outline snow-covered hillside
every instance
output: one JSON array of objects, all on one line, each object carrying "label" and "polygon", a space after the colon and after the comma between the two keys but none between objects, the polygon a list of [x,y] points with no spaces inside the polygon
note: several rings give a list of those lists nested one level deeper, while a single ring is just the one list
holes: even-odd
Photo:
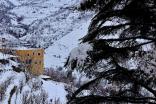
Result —
[{"label": "snow-covered hillside", "polygon": [[66,61],[67,57],[73,48],[77,47],[79,42],[79,38],[80,39],[85,35],[87,31],[88,25],[90,21],[84,20],[81,21],[81,26],[73,31],[71,32],[67,35],[63,37],[57,41],[51,46],[46,49],[45,54],[46,52],[45,59],[45,67],[54,67],[54,68],[56,67],[63,66],[65,61]]},{"label": "snow-covered hillside", "polygon": [[[0,85],[1,90],[3,90],[4,94],[0,100],[0,103],[3,104],[10,104],[9,102],[11,102],[11,104],[26,104],[26,103],[31,104],[55,104],[55,101],[57,101],[61,104],[65,104],[67,100],[66,99],[67,92],[65,90],[65,84],[52,81],[46,81],[41,78],[43,77],[38,77],[34,78],[26,79],[27,78],[26,74],[22,72],[18,73],[13,71],[7,71],[5,72],[1,72],[0,75]],[[1,92],[2,95],[2,91]],[[31,102],[33,103],[30,103]]]},{"label": "snow-covered hillside", "polygon": [[[93,13],[89,12],[81,12],[76,9],[79,4],[80,0],[0,0],[0,38],[6,38],[10,44],[20,45],[20,43],[29,43],[33,47],[41,47],[45,48],[45,56],[44,60],[45,64],[45,68],[51,68],[63,67],[64,63],[70,52],[73,48],[78,46],[79,40],[81,38],[87,33],[87,29]],[[38,102],[38,97],[46,97],[45,101],[50,103],[58,102],[62,104],[66,104],[66,97],[67,93],[65,89],[66,84],[60,82],[56,82],[51,80],[43,80],[41,76],[39,77],[35,77],[29,76],[29,80],[26,73],[22,72],[17,72],[10,70],[13,65],[17,66],[19,64],[15,62],[10,60],[8,66],[4,65],[1,65],[1,69],[3,70],[8,68],[9,70],[5,70],[4,72],[0,72],[0,85],[2,85],[0,88],[3,88],[4,94],[2,100],[0,104],[8,104],[8,100],[12,104],[25,104],[21,101],[31,101]],[[13,55],[8,57],[14,57]],[[43,104],[48,104],[46,103],[40,103]],[[34,99],[30,98],[33,97]],[[42,101],[44,100],[40,99]],[[35,103],[33,104],[39,104]]]},{"label": "snow-covered hillside", "polygon": [[16,62],[11,59],[17,57],[12,55],[0,53],[0,104],[57,104],[65,104],[67,101],[66,97],[68,93],[66,90],[66,87],[70,86],[66,84],[65,83],[52,81],[50,77],[48,76],[43,75],[37,76],[33,76],[30,74],[26,72],[18,71],[15,70],[15,67],[18,67],[19,63]]},{"label": "snow-covered hillside", "polygon": [[23,19],[22,23],[30,25],[28,34],[20,39],[26,41],[33,42],[33,45],[40,46],[47,48],[45,54],[45,67],[56,67],[63,66],[64,63],[66,58],[73,47],[74,48],[77,44],[79,39],[86,34],[90,19],[92,17],[92,13],[88,12],[89,13],[82,13],[76,10],[75,9],[78,4],[78,0],[50,0],[42,1],[42,6],[41,4],[41,0],[34,3],[33,4],[33,5],[20,6],[13,9],[12,12],[13,12],[21,16],[24,16],[24,21]]},{"label": "snow-covered hillside", "polygon": [[[6,13],[2,12],[6,15],[7,18],[3,17],[4,19],[8,19],[4,21],[9,21],[9,24],[5,25],[8,22],[3,23],[3,34],[5,34],[6,38],[9,39],[13,36],[11,42],[14,42],[21,43],[18,41],[27,42],[33,47],[41,47],[39,46],[46,48],[45,59],[45,67],[53,67],[62,66],[65,59],[66,58],[73,47],[76,47],[78,40],[79,39],[86,34],[88,25],[93,13],[89,12],[81,12],[76,9],[78,6],[80,2],[80,0],[2,0],[3,2],[0,1],[0,3],[4,5],[5,11],[7,11]],[[4,32],[4,28],[5,30],[7,26],[7,29],[5,33]]]}]

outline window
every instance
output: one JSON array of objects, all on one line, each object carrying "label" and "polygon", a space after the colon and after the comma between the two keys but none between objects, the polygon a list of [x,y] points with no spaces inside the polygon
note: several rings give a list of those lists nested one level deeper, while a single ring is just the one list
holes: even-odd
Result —
[{"label": "window", "polygon": [[26,55],[29,56],[29,54]]},{"label": "window", "polygon": [[33,63],[32,62],[31,58],[29,61],[29,64]]},{"label": "window", "polygon": [[37,54],[40,55],[40,53]]},{"label": "window", "polygon": [[26,64],[31,64],[32,62],[31,58],[30,60],[26,60]]},{"label": "window", "polygon": [[33,54],[34,55],[35,55],[34,51]]}]

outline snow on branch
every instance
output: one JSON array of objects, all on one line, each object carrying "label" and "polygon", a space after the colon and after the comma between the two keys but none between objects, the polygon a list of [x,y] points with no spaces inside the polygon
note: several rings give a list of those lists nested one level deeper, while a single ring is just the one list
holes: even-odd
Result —
[{"label": "snow on branch", "polygon": [[85,60],[89,58],[88,51],[91,51],[93,48],[91,44],[87,43],[82,43],[84,44],[81,44],[77,47],[72,50],[69,56],[65,65],[68,69],[73,70],[75,68],[81,67],[84,66],[84,65],[87,60]]}]

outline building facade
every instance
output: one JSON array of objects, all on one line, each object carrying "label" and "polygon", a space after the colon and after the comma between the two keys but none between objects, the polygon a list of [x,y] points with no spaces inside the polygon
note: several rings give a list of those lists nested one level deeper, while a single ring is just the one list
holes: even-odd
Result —
[{"label": "building facade", "polygon": [[44,49],[41,49],[36,48],[32,49],[28,49],[24,50],[25,49],[21,50],[23,49],[17,49],[16,48],[15,53],[18,58],[18,60],[22,65],[23,66],[30,72],[35,75],[39,75],[43,73],[44,69]]},{"label": "building facade", "polygon": [[11,54],[15,56],[17,56],[18,63],[19,62],[22,66],[22,68],[26,69],[26,70],[35,75],[39,75],[43,73],[44,69],[44,49],[40,48],[27,48],[23,47],[19,48],[21,47],[17,45],[18,46],[14,45],[16,46],[11,46],[7,43],[10,43],[4,38],[0,38],[0,52],[7,54]]}]

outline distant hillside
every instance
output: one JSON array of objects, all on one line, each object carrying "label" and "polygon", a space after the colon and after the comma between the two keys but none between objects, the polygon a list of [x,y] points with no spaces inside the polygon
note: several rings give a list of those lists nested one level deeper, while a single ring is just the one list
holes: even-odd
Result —
[{"label": "distant hillside", "polygon": [[[45,63],[46,67],[50,67],[52,66],[54,67],[62,65],[62,64],[69,53],[73,47],[76,47],[78,40],[79,39],[86,34],[88,25],[93,13],[89,12],[79,12],[76,8],[78,7],[80,0],[4,0],[4,3],[0,1],[1,5],[2,3],[4,8],[2,11],[3,14],[0,17],[4,19],[5,20],[4,22],[0,22],[2,29],[0,32],[2,32],[1,37],[5,37],[13,43],[15,42],[19,43],[23,41],[29,43],[33,47],[40,47],[47,48],[45,56]],[[68,40],[67,42],[64,40]],[[53,50],[57,50],[57,52],[55,51]],[[50,55],[50,60],[49,58]]]},{"label": "distant hillside", "polygon": [[[45,48],[45,67],[48,68],[55,69],[63,66],[66,59],[72,49],[78,45],[80,38],[86,34],[87,30],[90,20],[94,13],[88,12],[81,12],[76,9],[79,4],[80,0],[0,0],[0,38],[5,38],[11,44],[15,44],[20,45],[20,43],[29,43],[33,47],[41,47]],[[24,72],[17,72],[12,69],[12,65],[17,66],[19,65],[15,60],[11,60],[9,55],[4,55],[0,52],[0,61],[4,59],[9,63],[5,64],[0,63],[1,67],[0,76],[0,88],[3,88],[0,90],[1,96],[0,103],[5,104],[9,103],[14,104],[25,104],[22,102],[27,102],[31,104],[32,99],[35,103],[39,102],[45,102],[41,104],[45,104],[57,102],[65,104],[67,99],[66,98],[67,93],[66,88],[67,84],[60,82],[56,82],[51,80],[44,80],[46,76],[40,75],[42,76],[32,76],[28,74],[30,73]],[[37,99],[39,98],[46,98],[44,99]]]}]

